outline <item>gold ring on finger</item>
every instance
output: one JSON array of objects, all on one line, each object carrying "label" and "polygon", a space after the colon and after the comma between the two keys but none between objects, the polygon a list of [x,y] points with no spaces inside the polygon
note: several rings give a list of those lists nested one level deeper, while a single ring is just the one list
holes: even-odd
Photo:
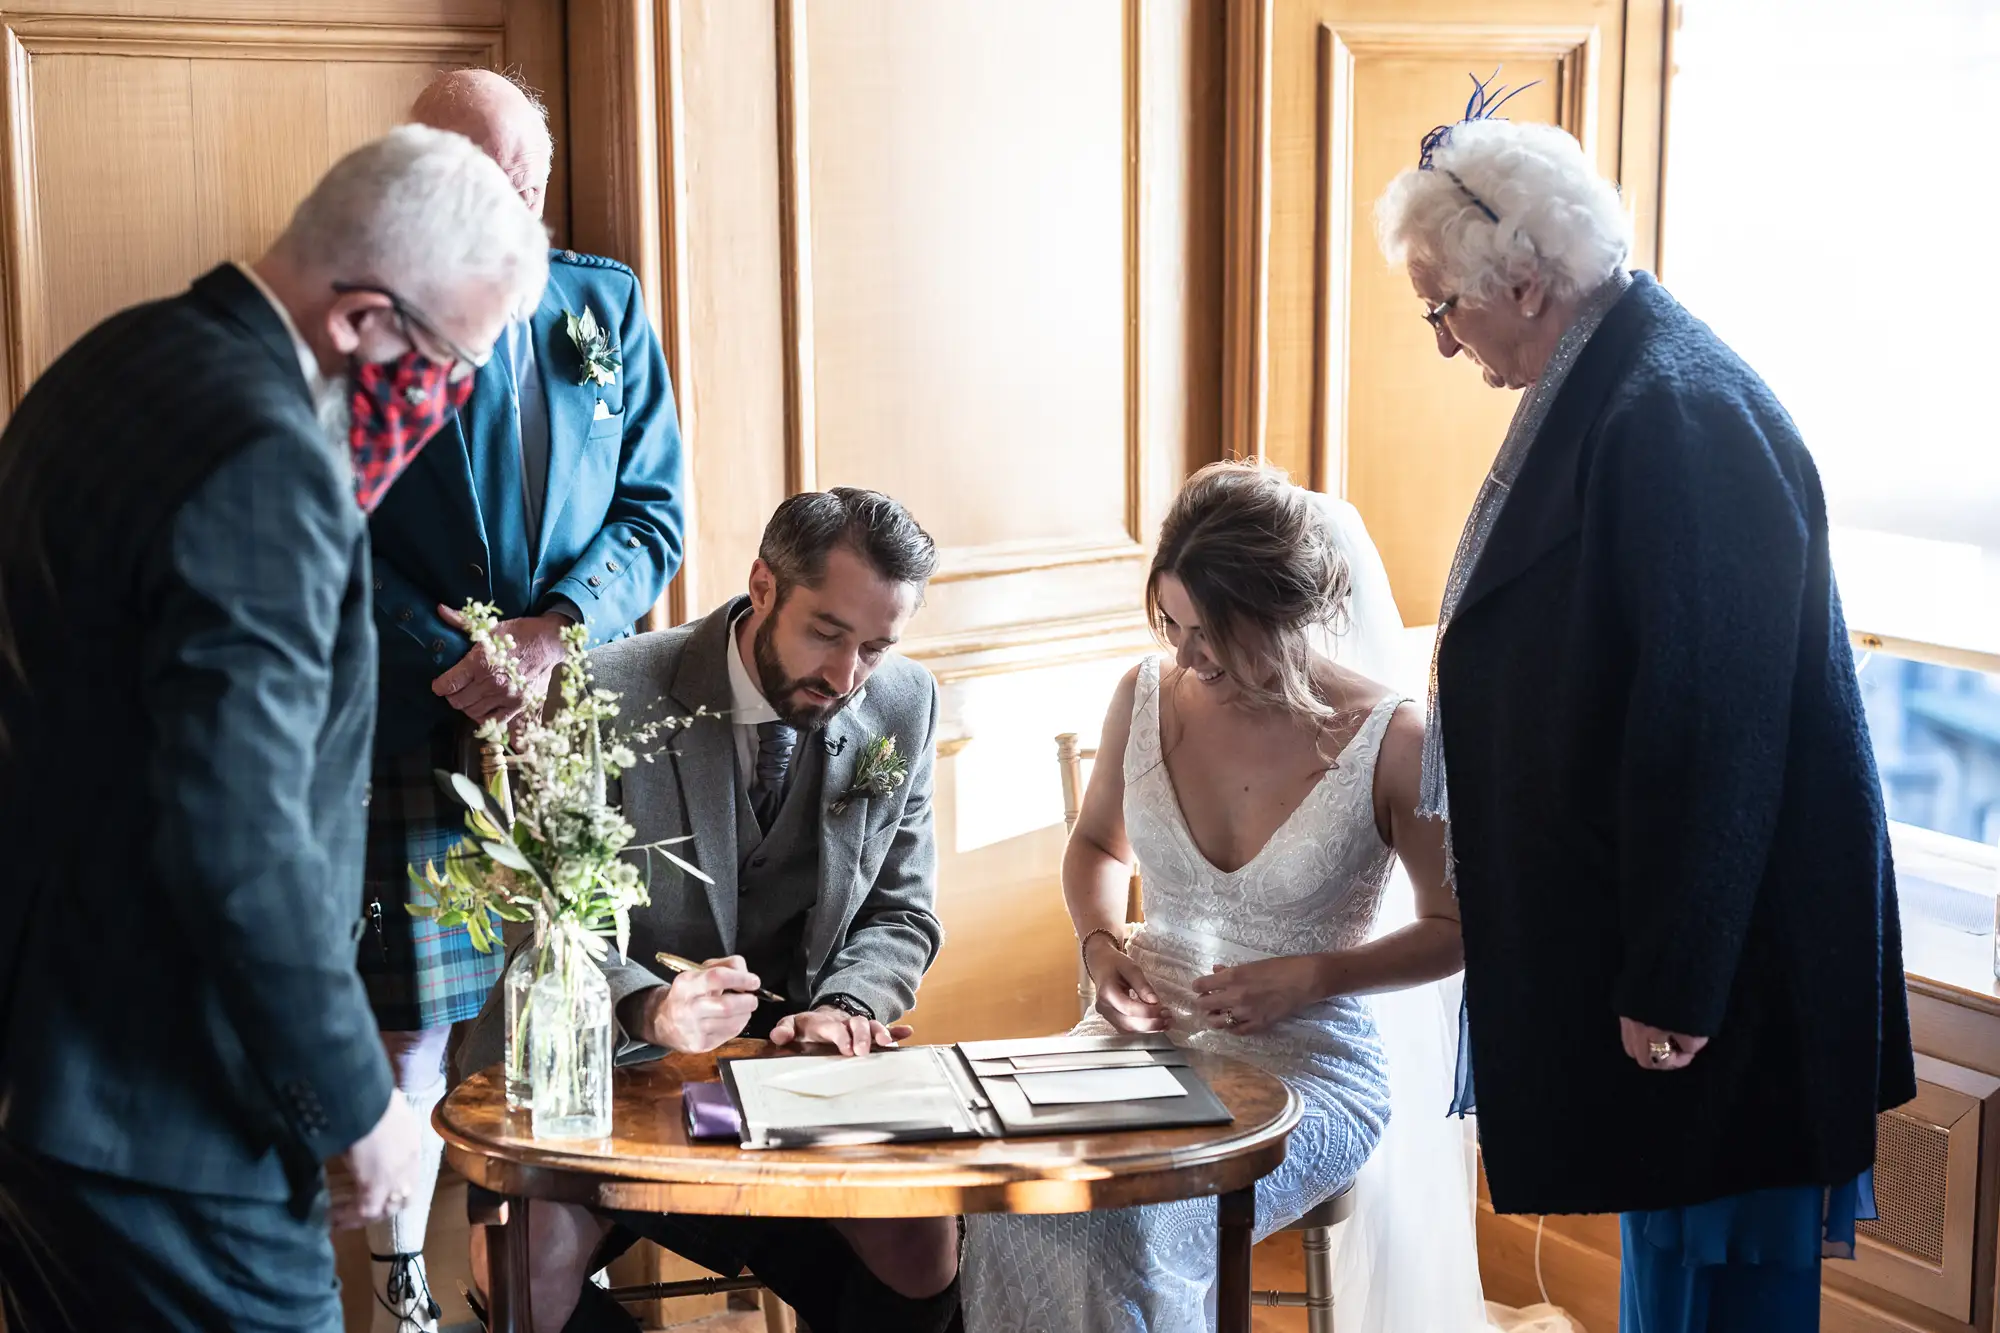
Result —
[{"label": "gold ring on finger", "polygon": [[1648,1052],[1651,1063],[1657,1066],[1665,1064],[1671,1060],[1676,1053],[1676,1049],[1671,1040],[1654,1040],[1649,1043]]}]

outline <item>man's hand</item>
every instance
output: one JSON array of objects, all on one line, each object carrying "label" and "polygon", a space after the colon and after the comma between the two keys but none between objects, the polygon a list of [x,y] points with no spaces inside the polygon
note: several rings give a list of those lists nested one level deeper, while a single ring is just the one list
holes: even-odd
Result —
[{"label": "man's hand", "polygon": [[[542,693],[552,672],[563,658],[561,631],[571,622],[561,615],[550,613],[500,622],[494,633],[511,637],[525,687],[517,689],[497,663],[491,660],[484,649],[477,647],[433,681],[433,691],[474,722],[511,719],[521,711],[531,696]],[[441,605],[437,608],[442,620],[462,631],[468,628],[462,613]]]},{"label": "man's hand", "polygon": [[[1621,1016],[1621,1041],[1626,1052],[1643,1069],[1653,1072],[1666,1072],[1686,1068],[1708,1043],[1709,1038],[1669,1032]],[[1666,1057],[1661,1059],[1653,1058],[1661,1053]]]},{"label": "man's hand", "polygon": [[421,1126],[401,1092],[392,1090],[387,1107],[373,1129],[327,1166],[332,1226],[341,1229],[356,1228],[385,1218],[403,1209],[415,1185],[419,1167]]},{"label": "man's hand", "polygon": [[742,956],[708,960],[700,969],[678,974],[668,986],[651,988],[641,993],[642,1009],[636,1024],[628,1024],[628,1031],[641,1040],[679,1052],[696,1053],[710,1051],[740,1034],[757,1007],[760,979],[749,971]]},{"label": "man's hand", "polygon": [[913,1028],[906,1024],[887,1025],[833,1006],[827,1006],[782,1018],[773,1029],[770,1040],[776,1046],[806,1043],[832,1044],[843,1055],[864,1055],[877,1048],[892,1048],[913,1034]]}]

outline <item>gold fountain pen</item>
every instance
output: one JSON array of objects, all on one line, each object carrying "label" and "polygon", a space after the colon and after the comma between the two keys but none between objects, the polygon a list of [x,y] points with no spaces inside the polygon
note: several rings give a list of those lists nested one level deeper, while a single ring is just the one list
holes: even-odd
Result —
[{"label": "gold fountain pen", "polygon": [[[672,953],[662,951],[655,954],[656,961],[676,973],[688,972],[702,970],[704,965]],[[756,994],[765,1001],[781,1003],[785,1001],[783,996],[766,989],[759,989]]]}]

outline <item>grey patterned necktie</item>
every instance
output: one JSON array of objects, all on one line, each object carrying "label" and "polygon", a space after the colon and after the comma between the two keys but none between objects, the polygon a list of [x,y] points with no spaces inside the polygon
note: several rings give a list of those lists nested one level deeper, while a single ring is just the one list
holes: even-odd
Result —
[{"label": "grey patterned necktie", "polygon": [[756,724],[758,743],[754,777],[750,787],[752,807],[761,828],[767,832],[774,826],[782,803],[798,735],[796,729],[782,722],[773,720]]}]

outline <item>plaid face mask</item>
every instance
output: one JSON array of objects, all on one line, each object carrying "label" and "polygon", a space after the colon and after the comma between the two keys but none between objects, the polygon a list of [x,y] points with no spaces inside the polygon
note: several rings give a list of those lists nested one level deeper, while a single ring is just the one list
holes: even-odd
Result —
[{"label": "plaid face mask", "polygon": [[413,461],[424,445],[468,399],[474,386],[471,374],[452,382],[452,363],[437,363],[413,350],[389,362],[354,362],[350,376],[351,396],[350,436],[357,502],[364,513],[371,513],[399,474]]}]

